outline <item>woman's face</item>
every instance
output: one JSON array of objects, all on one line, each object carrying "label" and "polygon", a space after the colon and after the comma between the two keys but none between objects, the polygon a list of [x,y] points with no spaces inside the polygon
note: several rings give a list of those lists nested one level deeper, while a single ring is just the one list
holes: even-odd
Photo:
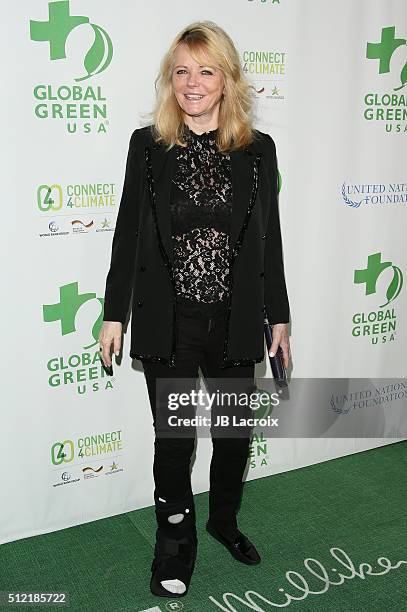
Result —
[{"label": "woman's face", "polygon": [[190,54],[187,45],[183,43],[176,48],[174,55],[174,65],[172,75],[172,82],[174,93],[179,104],[182,109],[187,115],[195,117],[206,116],[210,119],[214,112],[218,111],[224,87],[223,75],[219,69],[213,67],[200,65]]}]

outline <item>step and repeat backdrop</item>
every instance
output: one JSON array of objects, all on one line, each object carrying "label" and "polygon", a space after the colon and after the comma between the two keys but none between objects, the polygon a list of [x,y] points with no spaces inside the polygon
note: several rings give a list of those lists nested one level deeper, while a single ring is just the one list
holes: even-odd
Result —
[{"label": "step and repeat backdrop", "polygon": [[[406,270],[407,5],[404,0],[306,0],[174,0],[168,1],[24,0],[8,4],[3,16],[2,56],[4,60],[3,117],[3,331],[2,490],[0,541],[6,542],[106,517],[153,504],[153,428],[142,363],[129,357],[129,330],[125,333],[123,354],[110,378],[100,364],[97,339],[102,321],[104,289],[124,175],[129,138],[135,128],[145,125],[154,100],[154,81],[161,58],[178,31],[193,20],[209,19],[221,25],[234,39],[255,98],[255,126],[271,135],[276,143],[280,176],[279,200],[287,284],[291,307],[290,339],[292,352],[291,377],[306,380],[334,378],[352,382],[341,395],[333,395],[326,407],[327,419],[350,418],[355,414],[366,423],[365,435],[328,436],[321,427],[321,437],[274,438],[259,427],[253,437],[246,479],[258,478],[400,440],[400,421],[386,422],[386,403],[393,401],[405,406],[406,390],[402,382],[384,385],[383,379],[405,376],[405,351],[407,335]],[[208,490],[211,439],[199,439],[192,479],[195,493]],[[255,367],[258,380],[272,375],[266,359]]]}]

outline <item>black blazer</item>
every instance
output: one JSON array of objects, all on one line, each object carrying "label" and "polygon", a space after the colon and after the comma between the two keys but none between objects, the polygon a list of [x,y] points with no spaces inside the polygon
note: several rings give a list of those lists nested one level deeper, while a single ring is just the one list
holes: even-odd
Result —
[{"label": "black blazer", "polygon": [[[132,292],[131,357],[176,366],[177,315],[174,289],[171,223],[169,200],[172,174],[176,155],[175,146],[168,152],[153,140],[150,126],[134,130],[130,140],[124,184],[112,245],[110,268],[106,280],[103,320],[125,322]],[[256,139],[247,149],[231,152],[231,163],[233,195],[230,234],[230,297],[228,305],[227,330],[223,347],[222,366],[254,364],[264,359],[264,314],[270,323],[289,322],[289,305],[284,274],[278,204],[278,186],[276,153],[274,141],[268,134],[256,131]]]}]

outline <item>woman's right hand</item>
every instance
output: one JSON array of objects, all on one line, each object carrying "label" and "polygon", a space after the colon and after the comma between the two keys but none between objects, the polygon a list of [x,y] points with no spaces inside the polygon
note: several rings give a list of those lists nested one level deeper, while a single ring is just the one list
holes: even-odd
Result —
[{"label": "woman's right hand", "polygon": [[113,352],[117,355],[119,354],[121,346],[122,330],[122,323],[114,321],[103,321],[101,330],[99,336],[99,345],[101,348],[100,354],[102,362],[106,367],[110,367],[112,365],[111,352],[111,347],[113,343]]}]

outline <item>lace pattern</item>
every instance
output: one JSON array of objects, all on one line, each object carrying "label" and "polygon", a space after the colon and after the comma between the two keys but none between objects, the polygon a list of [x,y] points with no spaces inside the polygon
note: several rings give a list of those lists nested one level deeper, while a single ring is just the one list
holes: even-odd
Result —
[{"label": "lace pattern", "polygon": [[197,135],[186,126],[186,135],[187,147],[178,147],[176,165],[171,192],[171,215],[173,246],[175,288],[177,297],[184,301],[189,300],[195,304],[213,304],[226,301],[229,293],[229,235],[232,204],[232,189],[230,155],[219,153],[216,146],[216,130]]}]

